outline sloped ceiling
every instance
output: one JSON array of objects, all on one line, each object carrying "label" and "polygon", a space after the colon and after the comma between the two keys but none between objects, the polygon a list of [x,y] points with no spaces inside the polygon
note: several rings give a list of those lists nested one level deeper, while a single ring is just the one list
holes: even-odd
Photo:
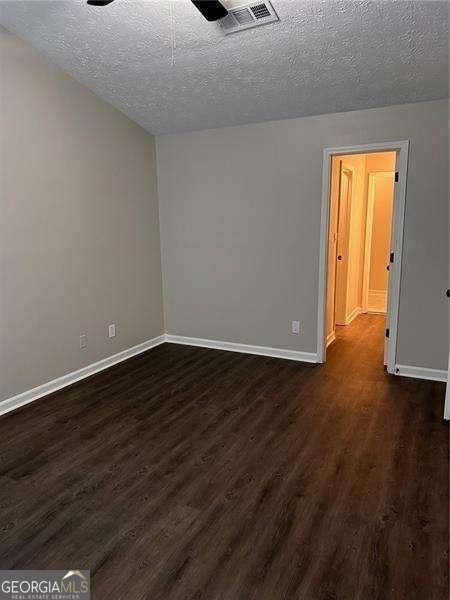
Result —
[{"label": "sloped ceiling", "polygon": [[24,1],[0,1],[0,22],[93,91],[153,133],[179,132],[268,120],[443,98],[448,96],[448,2],[420,1],[272,0],[281,22],[225,36],[216,23],[208,23],[188,0],[156,0],[140,1],[118,0],[104,8],[88,7],[84,0]]}]

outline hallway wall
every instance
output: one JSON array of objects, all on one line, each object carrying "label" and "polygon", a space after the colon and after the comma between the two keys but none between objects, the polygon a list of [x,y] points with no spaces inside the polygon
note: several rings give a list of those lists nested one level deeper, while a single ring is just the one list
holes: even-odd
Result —
[{"label": "hallway wall", "polygon": [[389,257],[391,241],[392,218],[393,202],[393,184],[392,180],[384,177],[378,177],[375,184],[375,190],[372,225],[371,253],[370,258],[369,292],[374,291],[380,291],[387,292],[388,282],[388,272],[386,267],[389,263]]},{"label": "hallway wall", "polygon": [[[387,180],[380,176],[373,180],[376,196],[372,216],[370,259],[368,278],[367,307],[369,311],[380,312],[387,312],[388,273],[387,268],[389,258],[391,239],[394,185],[392,180]],[[390,173],[394,174],[396,166],[396,152],[391,152],[368,154],[366,162],[366,181],[369,181],[370,174],[385,173]],[[368,185],[367,193],[371,192]],[[370,201],[367,194],[366,202]]]},{"label": "hallway wall", "polygon": [[376,153],[368,153],[366,156],[366,173],[384,171],[395,171],[396,161],[396,152],[378,152]]}]

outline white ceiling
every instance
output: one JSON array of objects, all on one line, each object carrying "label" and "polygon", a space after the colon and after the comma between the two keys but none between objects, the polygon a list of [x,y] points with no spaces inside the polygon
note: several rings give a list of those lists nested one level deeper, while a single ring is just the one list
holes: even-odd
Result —
[{"label": "white ceiling", "polygon": [[[153,133],[179,132],[268,120],[443,98],[448,96],[448,3],[426,1],[272,0],[281,22],[225,36],[216,23],[208,23],[188,0],[156,0],[140,1],[118,0],[104,8],[88,7],[83,0],[60,1],[0,1],[0,22],[36,48],[46,57]],[[173,11],[174,65],[172,59],[171,6]]]}]

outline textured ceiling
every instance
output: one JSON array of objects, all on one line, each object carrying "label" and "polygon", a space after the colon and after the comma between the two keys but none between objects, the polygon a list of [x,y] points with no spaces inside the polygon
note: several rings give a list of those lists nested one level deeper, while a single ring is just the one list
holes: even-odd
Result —
[{"label": "textured ceiling", "polygon": [[[84,0],[25,1],[0,1],[0,22],[36,48],[46,57],[153,133],[179,132],[268,120],[443,98],[448,96],[448,2],[414,1],[272,0],[281,22],[225,36],[216,23],[208,23],[188,0],[150,0],[141,2],[117,0],[106,8],[87,7]],[[172,34],[174,43],[172,62]]]}]

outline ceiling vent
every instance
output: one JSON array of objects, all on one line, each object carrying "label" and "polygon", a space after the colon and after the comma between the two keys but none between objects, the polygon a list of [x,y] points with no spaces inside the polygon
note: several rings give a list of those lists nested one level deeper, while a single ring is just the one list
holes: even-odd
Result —
[{"label": "ceiling vent", "polygon": [[257,2],[228,9],[228,15],[219,20],[220,25],[225,34],[228,34],[266,24],[280,20],[272,6],[267,0],[263,2]]}]

